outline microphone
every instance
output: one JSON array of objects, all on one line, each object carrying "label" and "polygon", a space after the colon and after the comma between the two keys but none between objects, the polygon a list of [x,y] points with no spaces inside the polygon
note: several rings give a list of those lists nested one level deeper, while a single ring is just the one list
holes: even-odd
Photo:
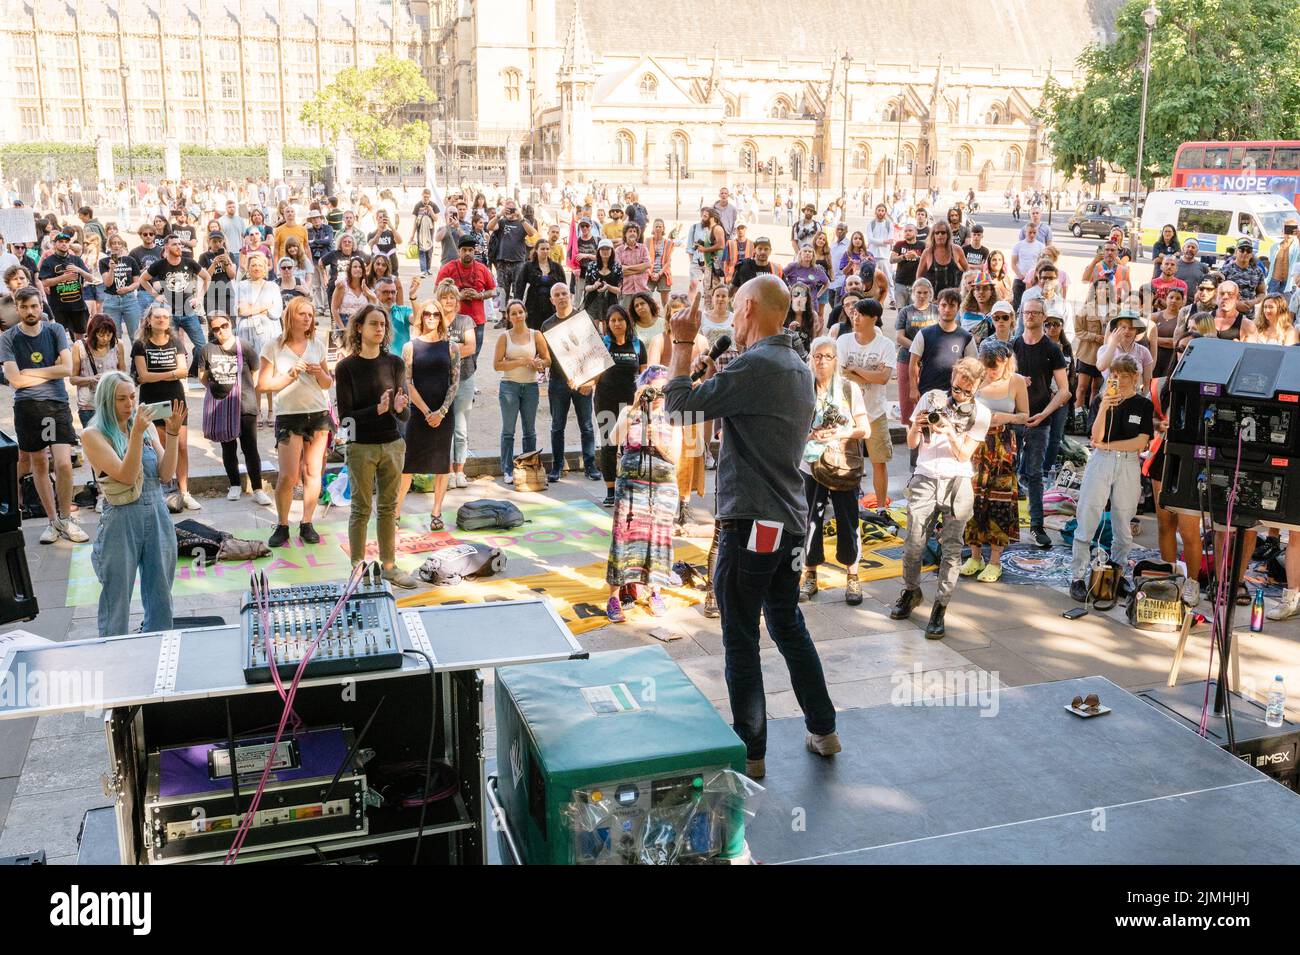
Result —
[{"label": "microphone", "polygon": [[[732,344],[732,340],[729,335],[723,334],[717,340],[710,350],[708,355],[709,359],[715,361],[730,348]],[[690,377],[691,382],[697,381],[704,375],[705,371],[702,369],[693,373]]]}]

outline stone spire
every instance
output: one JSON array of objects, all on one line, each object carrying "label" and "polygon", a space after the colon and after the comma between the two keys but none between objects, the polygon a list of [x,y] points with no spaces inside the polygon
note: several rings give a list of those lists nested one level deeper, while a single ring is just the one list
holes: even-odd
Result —
[{"label": "stone spire", "polygon": [[711,70],[706,93],[706,101],[710,102],[714,101],[720,97],[720,73],[719,50],[718,44],[715,42],[713,49]]},{"label": "stone spire", "polygon": [[560,73],[575,72],[585,72],[593,65],[593,59],[582,17],[580,0],[575,0],[574,11],[566,39],[560,67]]}]

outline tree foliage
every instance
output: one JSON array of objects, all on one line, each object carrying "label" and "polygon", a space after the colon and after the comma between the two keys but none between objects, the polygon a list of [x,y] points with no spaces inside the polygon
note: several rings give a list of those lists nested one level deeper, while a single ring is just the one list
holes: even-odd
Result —
[{"label": "tree foliage", "polygon": [[[1155,178],[1169,176],[1177,145],[1190,140],[1295,138],[1300,127],[1300,15],[1296,0],[1154,0],[1161,15],[1152,36],[1143,180],[1149,187]],[[1117,15],[1117,39],[1108,45],[1090,45],[1077,61],[1085,79],[1069,90],[1048,79],[1039,113],[1047,128],[1056,168],[1075,176],[1095,157],[1131,171],[1136,164],[1146,30],[1142,15],[1147,0],[1130,0]]]},{"label": "tree foliage", "polygon": [[374,66],[363,69],[349,68],[342,71],[301,110],[301,121],[320,127],[334,141],[347,134],[362,155],[378,159],[416,159],[422,157],[430,136],[428,125],[422,121],[406,121],[407,109],[414,104],[433,101],[434,94],[415,62],[385,53],[379,57]]}]

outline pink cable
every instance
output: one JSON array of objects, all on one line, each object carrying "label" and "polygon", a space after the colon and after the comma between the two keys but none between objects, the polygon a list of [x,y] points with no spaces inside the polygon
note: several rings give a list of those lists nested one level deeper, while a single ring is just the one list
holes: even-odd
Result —
[{"label": "pink cable", "polygon": [[271,768],[292,709],[294,699],[306,666],[324,632],[328,631],[341,610],[359,585],[365,565],[363,561],[354,568],[342,593],[328,617],[325,626],[310,645],[291,682],[273,743],[269,751],[259,783],[230,848],[223,860],[224,865],[233,864],[250,832],[270,775]]},{"label": "pink cable", "polygon": [[[254,592],[258,603],[258,613],[265,645],[267,659],[273,682],[282,701],[287,703],[287,695],[276,664],[270,632],[270,588],[263,572],[260,576],[260,585]],[[305,724],[292,709],[290,713],[293,726],[292,733],[299,733]],[[256,583],[259,578],[254,578]]]}]

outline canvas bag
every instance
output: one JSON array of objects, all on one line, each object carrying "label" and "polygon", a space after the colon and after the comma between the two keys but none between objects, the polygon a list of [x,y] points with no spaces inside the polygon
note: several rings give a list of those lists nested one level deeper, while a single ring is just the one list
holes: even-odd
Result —
[{"label": "canvas bag", "polygon": [[[849,491],[858,489],[865,470],[861,440],[846,440],[829,443],[819,458],[812,463],[810,469],[812,476],[818,483],[832,491]],[[850,382],[841,379],[844,400],[851,406]]]},{"label": "canvas bag", "polygon": [[542,462],[540,450],[517,455],[513,460],[513,477],[514,485],[517,490],[534,491],[545,491],[548,487],[548,480],[545,467]]},{"label": "canvas bag", "polygon": [[485,499],[479,499],[462,504],[457,510],[456,527],[461,530],[508,529],[522,525],[525,521],[522,512],[514,505],[508,501]]}]

